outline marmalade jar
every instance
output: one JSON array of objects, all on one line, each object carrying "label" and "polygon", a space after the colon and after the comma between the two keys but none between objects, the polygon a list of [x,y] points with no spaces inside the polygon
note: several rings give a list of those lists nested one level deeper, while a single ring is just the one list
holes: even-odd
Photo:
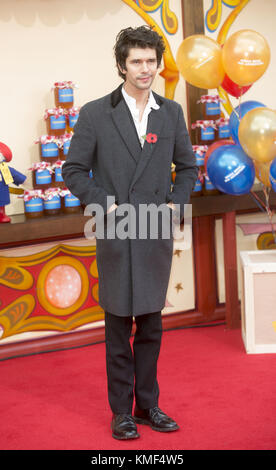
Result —
[{"label": "marmalade jar", "polygon": [[66,132],[66,112],[67,111],[60,107],[59,108],[47,109],[45,112],[44,118],[46,122],[47,130],[48,135],[60,136]]},{"label": "marmalade jar", "polygon": [[53,87],[54,91],[55,101],[55,106],[58,107],[62,107],[66,109],[72,108],[74,103],[74,89],[76,85],[71,81],[65,81],[61,82],[55,82]]}]

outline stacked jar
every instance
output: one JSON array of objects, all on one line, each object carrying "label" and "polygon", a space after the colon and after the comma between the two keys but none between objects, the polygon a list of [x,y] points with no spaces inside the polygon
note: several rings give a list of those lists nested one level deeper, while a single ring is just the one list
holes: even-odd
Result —
[{"label": "stacked jar", "polygon": [[24,208],[25,214],[27,218],[38,218],[43,216],[44,214],[43,195],[43,191],[41,190],[25,190],[23,195],[17,196],[19,197],[23,197],[24,203]]},{"label": "stacked jar", "polygon": [[59,151],[59,156],[60,160],[66,160],[66,157],[68,153],[72,137],[73,133],[72,131],[69,133],[65,133],[65,134],[60,136],[56,141]]},{"label": "stacked jar", "polygon": [[65,183],[62,176],[62,167],[65,161],[59,160],[52,165],[52,187],[63,189],[65,188]]},{"label": "stacked jar", "polygon": [[197,197],[202,195],[203,193],[204,177],[204,160],[205,154],[209,146],[205,145],[193,145],[193,150],[195,154],[196,160],[197,165],[199,169],[198,176],[195,186],[192,193],[192,197]]},{"label": "stacked jar", "polygon": [[[65,81],[63,82],[55,82],[52,89],[54,93],[55,107],[45,110],[44,119],[46,123],[47,134],[43,135],[34,142],[40,145],[40,162],[34,163],[31,168],[34,191],[41,191],[40,195],[43,202],[43,209],[39,215],[55,215],[61,213],[61,198],[64,199],[61,195],[61,191],[67,190],[62,177],[62,166],[67,156],[73,134],[73,130],[78,118],[80,107],[74,106],[74,89],[78,87],[71,81]],[[74,203],[76,207],[81,206],[79,200],[73,200]],[[24,206],[26,214],[31,203]],[[26,198],[31,197],[27,193]],[[62,212],[69,212],[66,209]]]},{"label": "stacked jar", "polygon": [[197,102],[201,104],[201,115],[204,121],[205,120],[211,120],[215,121],[221,117],[221,113],[220,104],[222,100],[221,99],[218,95],[202,95],[199,101]]},{"label": "stacked jar", "polygon": [[51,187],[52,185],[52,171],[53,173],[52,167],[50,162],[42,161],[44,162],[37,162],[33,164],[32,165],[32,166],[28,169],[32,171],[32,176],[33,188],[39,190],[44,190]]},{"label": "stacked jar", "polygon": [[56,188],[52,187],[44,191],[43,195],[44,205],[44,211],[45,215],[58,215],[61,211],[61,207],[60,188]]},{"label": "stacked jar", "polygon": [[67,189],[65,189],[60,192],[61,200],[61,208],[64,213],[76,213],[80,212],[81,208],[81,204],[78,198],[77,198]]},{"label": "stacked jar", "polygon": [[[210,180],[204,165],[204,158],[209,146],[218,140],[227,138],[230,134],[227,134],[229,130],[228,120],[223,118],[222,115],[220,105],[222,101],[218,94],[214,95],[203,95],[198,102],[201,106],[201,120],[197,120],[191,127],[194,132],[193,139],[195,143],[193,147],[199,168],[199,176],[197,185],[195,187],[194,191],[198,190],[199,193],[205,195],[212,195],[219,194],[219,192]],[[200,181],[202,185],[200,192]]]},{"label": "stacked jar", "polygon": [[73,132],[74,127],[78,119],[79,115],[80,107],[73,107],[67,110],[67,132]]},{"label": "stacked jar", "polygon": [[35,141],[35,143],[40,144],[40,160],[43,161],[47,162],[52,163],[59,159],[59,149],[56,136],[50,135],[42,135],[40,138]]}]

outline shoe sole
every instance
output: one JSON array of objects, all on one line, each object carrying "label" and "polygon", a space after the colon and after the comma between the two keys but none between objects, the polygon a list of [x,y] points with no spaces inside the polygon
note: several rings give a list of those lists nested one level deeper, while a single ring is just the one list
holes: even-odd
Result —
[{"label": "shoe sole", "polygon": [[120,440],[127,440],[136,439],[140,437],[140,436],[141,435],[137,434],[133,436],[123,436],[121,437],[116,435],[112,433],[112,437],[115,439]]},{"label": "shoe sole", "polygon": [[142,424],[150,426],[153,430],[160,432],[171,432],[176,431],[180,428],[179,427],[177,424],[176,427],[163,429],[156,427],[150,423],[150,421],[140,418],[134,417],[135,422],[138,424]]}]

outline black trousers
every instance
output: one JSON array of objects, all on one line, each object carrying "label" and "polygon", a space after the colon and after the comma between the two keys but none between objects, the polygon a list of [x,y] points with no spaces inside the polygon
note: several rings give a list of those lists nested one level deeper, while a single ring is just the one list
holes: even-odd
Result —
[{"label": "black trousers", "polygon": [[161,344],[162,330],[161,311],[135,317],[136,329],[133,344],[133,351],[131,346],[130,339],[133,322],[133,317],[120,317],[105,311],[106,368],[107,372],[108,398],[111,409],[115,414],[128,413],[132,413],[134,395],[137,406],[141,409],[147,409],[158,405],[159,389],[157,378],[157,363]]}]

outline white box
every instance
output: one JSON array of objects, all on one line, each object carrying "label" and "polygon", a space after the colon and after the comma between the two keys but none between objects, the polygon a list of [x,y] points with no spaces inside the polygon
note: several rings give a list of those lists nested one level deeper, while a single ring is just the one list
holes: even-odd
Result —
[{"label": "white box", "polygon": [[262,250],[258,251],[240,251],[242,275],[241,321],[242,336],[245,347],[247,353],[276,353],[276,251],[272,250]]}]

